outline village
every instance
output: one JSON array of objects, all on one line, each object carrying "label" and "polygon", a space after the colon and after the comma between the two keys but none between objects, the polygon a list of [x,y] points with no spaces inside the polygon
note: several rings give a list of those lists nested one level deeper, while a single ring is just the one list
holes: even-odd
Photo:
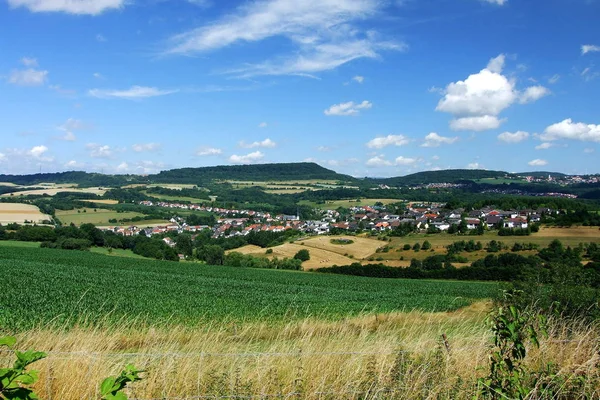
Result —
[{"label": "village", "polygon": [[[220,208],[201,205],[170,202],[141,201],[139,204],[144,206],[211,213],[218,217],[215,225],[188,225],[184,217],[172,217],[169,224],[150,227],[126,226],[113,226],[101,228],[125,236],[144,235],[150,237],[171,232],[184,233],[195,233],[210,229],[213,238],[243,236],[259,231],[280,232],[293,230],[306,235],[322,235],[347,232],[368,232],[375,234],[394,231],[403,226],[408,227],[410,231],[431,233],[452,232],[462,224],[470,231],[500,229],[527,229],[531,223],[541,222],[542,216],[554,214],[558,211],[547,208],[515,210],[499,210],[492,208],[484,208],[468,212],[463,209],[446,210],[443,203],[409,203],[402,213],[395,214],[381,204],[352,206],[343,215],[337,210],[322,210],[322,217],[318,220],[303,220],[297,215],[272,215],[266,212]],[[175,242],[165,239],[166,244],[173,245]]]}]

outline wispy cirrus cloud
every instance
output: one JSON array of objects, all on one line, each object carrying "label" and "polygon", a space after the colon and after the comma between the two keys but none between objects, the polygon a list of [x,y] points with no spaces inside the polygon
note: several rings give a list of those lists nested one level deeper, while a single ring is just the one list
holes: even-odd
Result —
[{"label": "wispy cirrus cloud", "polygon": [[242,5],[232,13],[213,22],[170,38],[165,54],[187,55],[203,53],[246,43],[257,42],[276,37],[286,38],[294,49],[286,54],[279,54],[258,64],[249,64],[224,72],[243,77],[262,75],[299,75],[312,76],[319,72],[334,69],[353,60],[361,58],[378,58],[383,51],[402,51],[407,47],[404,43],[382,40],[375,31],[362,29],[356,22],[370,19],[377,15],[383,3],[378,0],[306,0],[302,1],[286,0],[261,0]]},{"label": "wispy cirrus cloud", "polygon": [[178,89],[169,90],[159,89],[155,87],[137,86],[132,86],[131,88],[122,90],[106,89],[92,89],[88,91],[88,94],[93,97],[107,99],[115,98],[132,100],[162,96],[179,92]]}]

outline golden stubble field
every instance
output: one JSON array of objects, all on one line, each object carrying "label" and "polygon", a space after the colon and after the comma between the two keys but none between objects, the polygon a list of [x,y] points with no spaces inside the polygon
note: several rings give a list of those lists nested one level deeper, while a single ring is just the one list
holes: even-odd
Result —
[{"label": "golden stubble field", "polygon": [[51,216],[41,213],[38,207],[29,204],[11,203],[0,203],[0,224],[17,223],[24,223],[26,220],[34,223],[40,223],[46,220],[52,220]]}]

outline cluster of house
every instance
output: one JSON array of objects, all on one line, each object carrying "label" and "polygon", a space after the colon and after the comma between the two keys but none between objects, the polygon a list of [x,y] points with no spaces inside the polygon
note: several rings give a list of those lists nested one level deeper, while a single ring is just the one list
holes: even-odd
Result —
[{"label": "cluster of house", "polygon": [[600,183],[600,175],[587,175],[583,176],[575,175],[555,176],[549,175],[547,176],[525,176],[523,177],[526,181],[531,183],[535,182],[542,183],[553,183],[563,185],[569,185],[585,183]]},{"label": "cluster of house", "polygon": [[381,232],[393,230],[405,224],[413,225],[417,230],[426,230],[433,227],[441,231],[448,231],[452,225],[459,225],[464,219],[467,229],[472,230],[482,227],[488,229],[511,228],[527,229],[530,223],[540,222],[542,214],[552,214],[557,212],[548,208],[517,210],[502,210],[487,208],[467,212],[463,209],[445,210],[443,204],[428,203],[424,204],[411,204],[400,214],[391,213],[383,206],[356,206],[349,209],[350,213],[342,217],[337,210],[325,210],[320,220],[308,221],[300,220],[299,216],[285,215],[273,216],[269,213],[249,210],[238,210],[208,207],[188,204],[143,201],[142,205],[180,209],[204,211],[214,213],[219,217],[215,226],[201,225],[195,226],[187,224],[184,218],[175,217],[170,220],[170,224],[147,228],[131,227],[115,227],[103,228],[125,236],[143,234],[149,237],[175,231],[179,233],[194,233],[204,230],[211,230],[213,237],[224,237],[243,236],[260,231],[279,232],[294,230],[308,234],[326,234],[334,230],[358,231],[362,230]]}]

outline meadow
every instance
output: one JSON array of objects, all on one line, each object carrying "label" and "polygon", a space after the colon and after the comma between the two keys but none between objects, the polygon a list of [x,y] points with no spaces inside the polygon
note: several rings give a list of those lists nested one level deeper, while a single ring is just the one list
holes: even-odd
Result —
[{"label": "meadow", "polygon": [[360,198],[362,199],[339,200],[331,201],[327,201],[323,203],[319,203],[305,200],[300,201],[299,204],[303,205],[307,205],[313,207],[323,209],[330,209],[334,210],[340,207],[347,208],[365,206],[373,206],[375,203],[380,202],[383,204],[389,204],[401,202],[404,200],[398,199],[381,198],[379,199],[372,199]]},{"label": "meadow", "polygon": [[[64,225],[72,224],[79,225],[89,223],[99,226],[111,226],[116,224],[109,222],[109,220],[114,219],[120,220],[123,219],[131,219],[137,217],[144,217],[144,214],[133,212],[117,212],[113,210],[97,208],[79,208],[81,209],[65,210],[57,210],[56,215]],[[168,224],[168,221],[161,220],[159,221],[140,221],[139,225],[152,225],[153,222],[159,224]]]}]

